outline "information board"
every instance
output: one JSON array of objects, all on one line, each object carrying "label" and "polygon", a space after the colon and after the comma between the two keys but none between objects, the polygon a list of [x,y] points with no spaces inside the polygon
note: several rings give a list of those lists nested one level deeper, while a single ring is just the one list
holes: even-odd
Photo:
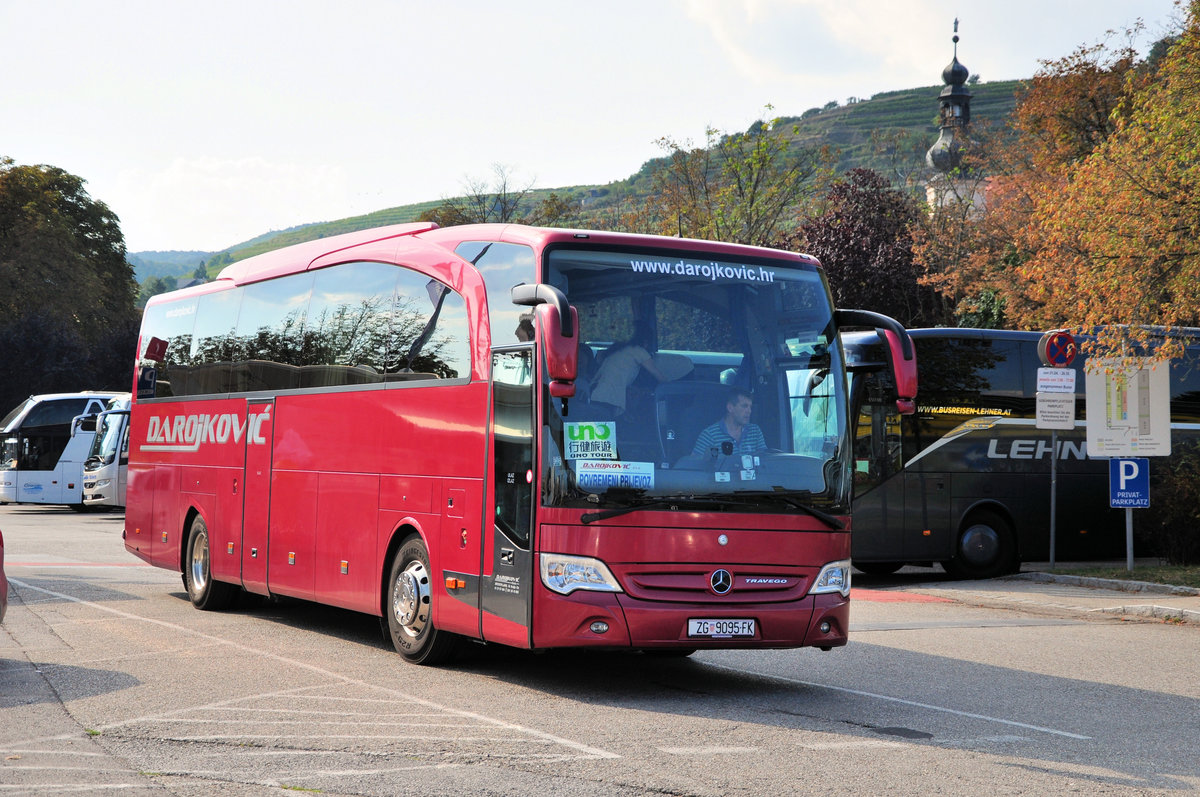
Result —
[{"label": "information board", "polygon": [[1089,359],[1086,377],[1087,452],[1093,458],[1169,456],[1171,447],[1169,364],[1143,358]]}]

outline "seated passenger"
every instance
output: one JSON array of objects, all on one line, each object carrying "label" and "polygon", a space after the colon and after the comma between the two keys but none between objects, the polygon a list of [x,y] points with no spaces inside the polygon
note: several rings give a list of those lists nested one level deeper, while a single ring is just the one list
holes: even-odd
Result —
[{"label": "seated passenger", "polygon": [[752,454],[767,450],[767,445],[760,427],[749,421],[753,405],[753,398],[749,391],[741,388],[734,388],[729,396],[724,417],[706,428],[699,434],[692,453],[694,457],[714,459],[720,454]]}]

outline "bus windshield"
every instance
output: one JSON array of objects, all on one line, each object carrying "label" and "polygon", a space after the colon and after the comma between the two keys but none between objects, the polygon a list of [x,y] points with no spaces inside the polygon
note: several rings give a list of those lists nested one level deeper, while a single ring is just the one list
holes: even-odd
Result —
[{"label": "bus windshield", "polygon": [[845,377],[828,288],[818,267],[798,259],[722,260],[681,252],[557,248],[548,252],[546,281],[563,291],[579,314],[579,371],[574,399],[550,401],[544,412],[543,503],[549,506],[617,508],[656,500],[693,501],[723,511],[794,511],[798,502],[833,513],[848,510],[849,459],[842,442],[846,427]]},{"label": "bus windshield", "polygon": [[120,448],[122,435],[128,413],[121,411],[103,413],[97,426],[97,430],[88,455],[88,461],[95,460],[98,465],[108,465],[114,461]]}]

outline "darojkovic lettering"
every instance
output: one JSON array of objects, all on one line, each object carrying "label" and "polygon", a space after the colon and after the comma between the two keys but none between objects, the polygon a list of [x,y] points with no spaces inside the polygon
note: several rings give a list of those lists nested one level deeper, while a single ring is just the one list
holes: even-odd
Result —
[{"label": "darojkovic lettering", "polygon": [[249,445],[263,445],[267,444],[266,429],[270,421],[271,406],[267,405],[261,413],[250,413],[244,420],[238,413],[176,415],[172,416],[150,416],[145,443],[141,444],[140,451],[196,451],[204,444],[240,444],[244,437]]}]

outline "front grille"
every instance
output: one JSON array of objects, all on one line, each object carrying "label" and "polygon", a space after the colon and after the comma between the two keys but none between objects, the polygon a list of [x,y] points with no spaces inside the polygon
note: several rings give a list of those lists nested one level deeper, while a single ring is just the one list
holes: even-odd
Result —
[{"label": "front grille", "polygon": [[[640,600],[698,603],[753,603],[794,601],[804,596],[815,574],[798,568],[782,568],[766,566],[744,566],[716,564],[702,566],[690,565],[668,566],[639,565],[616,569],[615,574],[625,590],[632,597]],[[726,594],[718,595],[711,588],[712,573],[719,569],[727,570],[733,576],[733,586]]]}]

